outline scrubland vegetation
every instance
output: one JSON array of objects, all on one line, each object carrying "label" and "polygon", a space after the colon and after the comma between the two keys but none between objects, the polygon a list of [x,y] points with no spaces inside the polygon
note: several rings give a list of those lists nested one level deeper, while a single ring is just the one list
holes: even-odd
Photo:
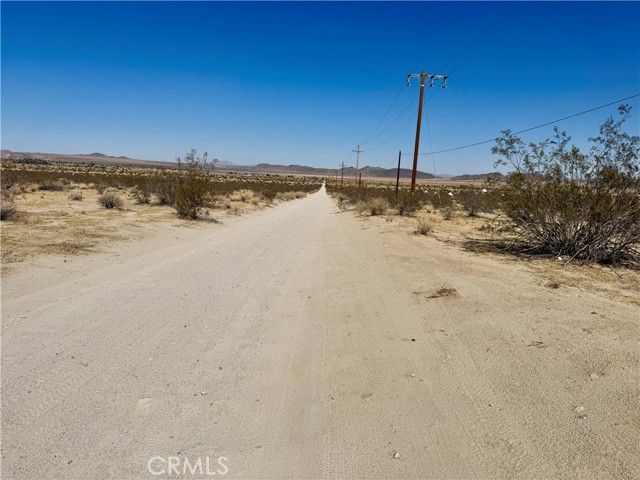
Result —
[{"label": "scrubland vegetation", "polygon": [[[444,221],[463,218],[484,220],[477,230],[491,237],[484,242],[484,247],[493,246],[496,251],[561,258],[611,265],[623,265],[638,268],[640,261],[640,137],[627,134],[622,128],[629,115],[629,107],[620,106],[618,119],[610,118],[601,125],[598,136],[589,139],[592,147],[589,153],[583,153],[570,143],[571,137],[556,128],[553,138],[537,144],[528,144],[506,130],[491,151],[498,157],[497,165],[508,166],[511,171],[504,182],[488,181],[483,185],[420,185],[413,193],[404,188],[397,193],[387,182],[371,182],[360,187],[353,184],[342,185],[335,181],[328,182],[327,189],[336,198],[340,209],[353,209],[363,215],[382,215],[388,213],[404,216],[413,216],[438,213]],[[434,226],[422,217],[415,232],[426,234],[434,230]]]},{"label": "scrubland vegetation", "polygon": [[206,154],[200,156],[193,150],[178,162],[178,169],[136,168],[104,165],[68,164],[26,161],[2,161],[2,195],[1,212],[3,240],[2,255],[4,262],[16,262],[29,255],[41,252],[70,253],[85,251],[103,241],[127,236],[125,229],[130,235],[132,228],[159,221],[186,220],[216,221],[221,215],[239,216],[246,212],[271,206],[275,203],[301,198],[321,187],[321,180],[292,176],[224,174],[216,172],[214,163],[209,161]]}]

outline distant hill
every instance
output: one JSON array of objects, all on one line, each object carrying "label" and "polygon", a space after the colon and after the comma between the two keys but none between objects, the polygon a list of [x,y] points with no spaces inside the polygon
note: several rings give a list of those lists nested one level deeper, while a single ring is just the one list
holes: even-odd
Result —
[{"label": "distant hill", "polygon": [[451,180],[459,180],[463,181],[465,180],[469,181],[478,180],[483,181],[487,180],[489,176],[493,177],[497,180],[504,180],[504,175],[498,172],[491,172],[484,174],[467,174],[455,176],[450,177]]},{"label": "distant hill", "polygon": [[[13,152],[9,150],[1,150],[1,160],[25,161],[24,160],[51,162],[78,163],[92,163],[104,165],[163,168],[175,168],[177,163],[134,159],[124,156],[113,157],[99,152],[94,152],[90,154],[58,154],[23,152]],[[220,172],[251,173],[286,175],[303,175],[339,178],[342,174],[341,169],[337,168],[331,169],[292,164],[293,165],[282,165],[262,163],[253,166],[239,165],[226,161],[221,161],[216,170]],[[366,166],[359,170],[364,178],[396,179],[397,169]],[[490,175],[497,175],[500,179],[504,178],[501,173],[495,173],[449,176],[449,180],[465,181],[484,180]],[[344,178],[355,178],[355,167],[344,167]],[[429,173],[417,171],[417,179],[430,179],[439,178]],[[411,170],[403,167],[400,171],[400,177],[405,180],[411,178]]]},{"label": "distant hill", "polygon": [[125,159],[129,159],[129,157],[125,156],[112,156],[97,152],[93,152],[95,153],[85,154],[77,154],[76,156],[90,157],[111,158]]},{"label": "distant hill", "polygon": [[139,167],[169,168],[175,166],[174,163],[132,159],[125,156],[121,156],[115,157],[96,152],[89,154],[57,154],[34,152],[15,152],[3,149],[0,153],[3,161],[7,160],[20,161],[41,161],[49,163],[53,162],[68,163],[94,164],[120,166]]}]

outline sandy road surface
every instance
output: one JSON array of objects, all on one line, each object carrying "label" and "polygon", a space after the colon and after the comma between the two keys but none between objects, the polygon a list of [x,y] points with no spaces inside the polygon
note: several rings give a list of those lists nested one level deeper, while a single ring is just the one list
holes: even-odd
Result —
[{"label": "sandy road surface", "polygon": [[[414,236],[376,219],[357,219],[350,213],[339,213],[323,190],[316,194],[228,225],[188,231],[180,237],[147,239],[133,247],[120,247],[116,254],[83,256],[50,271],[29,267],[2,280],[2,478],[156,478],[147,469],[151,457],[188,459],[224,457],[230,478],[637,478],[640,471],[638,452],[639,415],[637,310],[633,307],[575,289],[550,289],[523,267],[465,252],[428,238]],[[437,297],[440,287],[452,288],[453,295]],[[151,467],[157,472],[167,465],[157,458]]]}]

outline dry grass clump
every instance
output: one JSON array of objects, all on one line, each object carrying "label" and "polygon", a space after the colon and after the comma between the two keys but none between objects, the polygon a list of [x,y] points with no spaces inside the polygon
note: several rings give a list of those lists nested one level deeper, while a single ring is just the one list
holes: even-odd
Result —
[{"label": "dry grass clump", "polygon": [[382,197],[376,197],[364,200],[358,201],[356,205],[356,209],[359,213],[363,214],[367,214],[371,216],[384,215],[390,206],[388,200]]},{"label": "dry grass clump", "polygon": [[293,191],[289,192],[283,192],[282,195],[282,199],[285,201],[290,201],[295,199],[296,197],[296,196],[295,192],[291,192]]},{"label": "dry grass clump", "polygon": [[124,202],[121,197],[117,194],[113,192],[106,192],[98,197],[98,202],[103,208],[110,209],[119,209],[124,206]]},{"label": "dry grass clump", "polygon": [[146,188],[138,186],[133,188],[131,192],[131,196],[136,204],[149,204],[151,201],[151,197],[152,195],[150,190]]},{"label": "dry grass clump", "polygon": [[458,293],[456,289],[452,287],[443,286],[436,290],[432,293],[426,297],[430,299],[448,297],[453,297],[457,296]]},{"label": "dry grass clump", "polygon": [[68,195],[68,199],[72,201],[82,201],[84,197],[82,192],[73,192]]},{"label": "dry grass clump", "polygon": [[252,190],[242,189],[243,190],[236,191],[229,195],[229,199],[236,202],[248,203],[254,198],[255,194]]},{"label": "dry grass clump", "polygon": [[232,205],[234,204],[227,204],[229,205],[227,208],[227,212],[229,215],[240,216],[244,213],[244,208],[242,204],[238,204]]},{"label": "dry grass clump", "polygon": [[444,220],[451,220],[454,218],[455,214],[455,210],[453,206],[445,206],[447,207],[443,207],[440,211],[441,215]]},{"label": "dry grass clump", "polygon": [[433,232],[433,225],[430,220],[424,217],[420,217],[417,221],[416,226],[414,233],[422,235],[426,235]]},{"label": "dry grass clump", "polygon": [[68,187],[59,180],[44,179],[38,186],[38,190],[49,191],[62,191]]}]

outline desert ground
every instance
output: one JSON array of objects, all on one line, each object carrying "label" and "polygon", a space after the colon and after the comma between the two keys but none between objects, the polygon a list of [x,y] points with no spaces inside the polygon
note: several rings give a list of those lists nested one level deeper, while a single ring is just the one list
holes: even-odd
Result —
[{"label": "desert ground", "polygon": [[[73,217],[88,218],[47,251],[35,254],[30,244],[10,240],[26,226],[3,226],[3,241],[11,246],[2,268],[2,472],[5,479],[62,478],[159,478],[148,469],[151,458],[226,458],[226,478],[269,478],[630,479],[639,477],[640,389],[638,385],[638,272],[568,264],[553,259],[533,261],[464,248],[469,221],[444,221],[432,213],[433,234],[415,235],[415,218],[363,217],[339,209],[323,188],[305,198],[188,225],[163,211],[143,206],[105,214],[84,203],[73,204]],[[84,249],[87,228],[97,236]],[[181,471],[172,478],[196,478]]]}]

